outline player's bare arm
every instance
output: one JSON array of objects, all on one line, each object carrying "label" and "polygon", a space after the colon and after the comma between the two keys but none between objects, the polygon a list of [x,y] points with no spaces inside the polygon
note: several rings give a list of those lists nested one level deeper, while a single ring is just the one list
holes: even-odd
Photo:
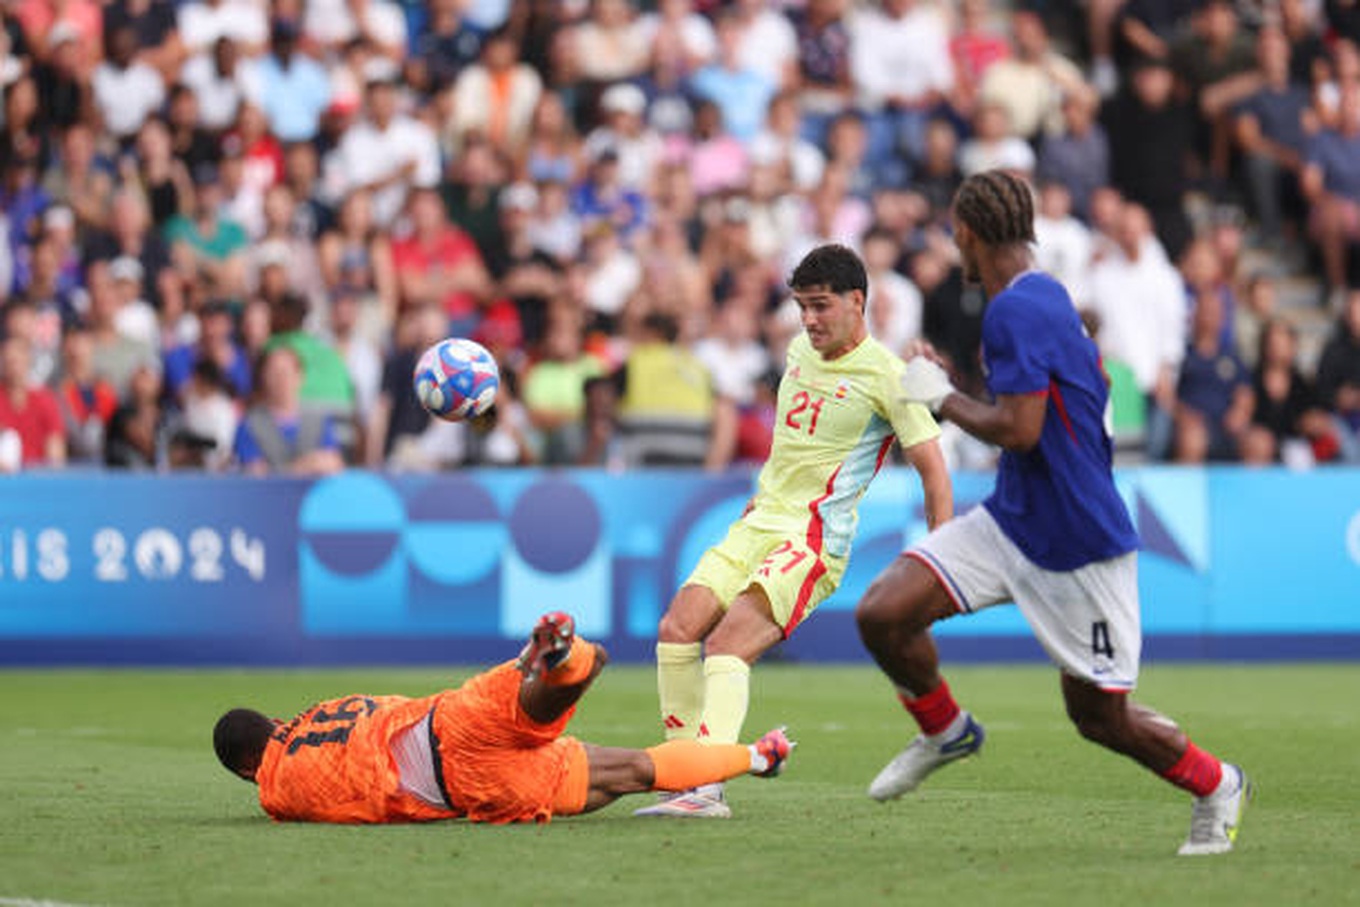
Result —
[{"label": "player's bare arm", "polygon": [[952,484],[938,438],[934,438],[904,449],[904,455],[908,462],[917,472],[923,489],[925,511],[928,527],[933,529],[952,518],[954,512]]},{"label": "player's bare arm", "polygon": [[1022,453],[1030,450],[1038,443],[1043,427],[1047,404],[1047,394],[1042,392],[1022,395],[1000,395],[994,404],[980,401],[958,392],[952,392],[941,404],[938,415],[956,423],[971,435],[1008,450]]}]

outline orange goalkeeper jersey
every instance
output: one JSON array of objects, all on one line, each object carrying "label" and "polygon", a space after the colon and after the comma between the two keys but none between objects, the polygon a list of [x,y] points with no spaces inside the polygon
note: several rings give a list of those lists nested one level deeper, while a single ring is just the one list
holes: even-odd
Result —
[{"label": "orange goalkeeper jersey", "polygon": [[354,696],[318,703],[278,729],[267,746],[256,777],[262,808],[275,819],[348,823],[423,821],[452,818],[458,814],[431,806],[401,789],[399,771],[391,750],[392,738],[420,721],[435,705],[439,695],[416,699],[399,696]]}]

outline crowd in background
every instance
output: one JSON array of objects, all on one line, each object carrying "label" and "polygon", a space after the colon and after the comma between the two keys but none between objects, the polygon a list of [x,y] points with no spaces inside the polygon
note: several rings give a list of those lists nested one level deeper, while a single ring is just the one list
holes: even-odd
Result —
[{"label": "crowd in background", "polygon": [[[1047,0],[1015,9],[983,0],[655,0],[184,0],[4,0],[0,7],[0,471],[82,464],[324,474],[352,464],[420,471],[470,465],[726,465],[761,461],[769,449],[783,350],[801,326],[783,280],[804,252],[825,241],[855,247],[869,266],[871,333],[895,349],[922,335],[948,356],[958,386],[981,393],[978,347],[984,299],[964,282],[949,235],[948,202],[963,176],[999,166],[1032,176],[1039,204],[1037,263],[1064,280],[1100,346],[1112,384],[1115,441],[1149,460],[1360,463],[1360,5],[1353,0]],[[424,347],[449,335],[476,338],[498,357],[504,383],[493,417],[471,425],[432,421],[411,395],[411,368]],[[1317,276],[1318,301],[1337,321],[1319,356],[1305,363],[1280,287],[1303,273]],[[954,463],[985,466],[992,453],[951,434]]]}]

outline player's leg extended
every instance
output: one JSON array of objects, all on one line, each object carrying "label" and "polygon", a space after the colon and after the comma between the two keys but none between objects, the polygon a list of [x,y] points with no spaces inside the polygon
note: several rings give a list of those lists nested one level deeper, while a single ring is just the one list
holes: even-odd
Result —
[{"label": "player's leg extended", "polygon": [[914,789],[934,770],[980,750],[986,735],[981,726],[957,704],[948,685],[940,675],[938,653],[929,629],[934,622],[958,614],[959,607],[937,575],[914,556],[902,555],[875,580],[857,606],[856,617],[862,641],[894,685],[903,706],[912,716],[922,732],[870,783],[869,795],[876,800],[890,800]]},{"label": "player's leg extended", "polygon": [[753,585],[739,595],[708,637],[703,665],[704,683],[704,703],[700,721],[701,739],[714,744],[732,744],[739,739],[749,705],[750,666],[783,637],[783,631],[773,615],[769,598],[761,586]]},{"label": "player's leg extended", "polygon": [[539,724],[551,724],[571,709],[603,669],[608,660],[604,647],[575,636],[573,619],[561,612],[551,612],[541,617],[519,659],[518,665],[524,676],[519,689],[519,704],[529,718]]},{"label": "player's leg extended", "polygon": [[754,744],[704,744],[691,740],[674,740],[643,750],[585,745],[589,769],[589,788],[583,812],[599,809],[623,795],[651,791],[681,791],[709,784],[720,783],[746,773],[762,777],[772,777],[780,773],[794,745],[785,735],[781,728],[769,732]]},{"label": "player's leg extended", "polygon": [[699,734],[700,716],[704,703],[704,678],[702,658],[703,640],[723,616],[724,609],[716,593],[706,586],[692,583],[681,587],[663,616],[658,627],[657,660],[657,678],[658,696],[666,739],[695,739]]},{"label": "player's leg extended", "polygon": [[1196,796],[1190,834],[1180,852],[1184,855],[1218,854],[1232,849],[1241,815],[1251,796],[1251,784],[1239,767],[1221,762],[1218,758],[1196,746],[1175,722],[1152,709],[1131,701],[1127,694],[1103,690],[1091,682],[1063,672],[1062,691],[1068,715],[1084,738],[1131,758],[1173,784]]}]

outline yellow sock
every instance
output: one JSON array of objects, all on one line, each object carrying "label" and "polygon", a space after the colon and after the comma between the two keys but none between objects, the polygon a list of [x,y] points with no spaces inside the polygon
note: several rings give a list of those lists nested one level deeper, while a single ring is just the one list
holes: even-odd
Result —
[{"label": "yellow sock", "polygon": [[701,657],[703,644],[697,642],[688,644],[659,642],[656,647],[658,696],[666,740],[695,739],[699,732],[699,718],[704,702],[704,676]]},{"label": "yellow sock", "polygon": [[573,638],[570,650],[564,661],[555,668],[544,672],[542,676],[543,682],[549,686],[565,686],[579,683],[587,679],[594,668],[596,659],[596,648],[594,644],[578,636]]},{"label": "yellow sock", "polygon": [[732,744],[738,741],[748,708],[750,667],[743,659],[728,655],[714,655],[704,659],[704,704],[700,724],[704,732],[703,739],[707,743]]},{"label": "yellow sock", "polygon": [[682,791],[709,784],[722,782],[745,773],[751,769],[751,752],[747,746],[739,744],[703,744],[695,740],[671,740],[646,750],[654,766],[653,790]]}]

